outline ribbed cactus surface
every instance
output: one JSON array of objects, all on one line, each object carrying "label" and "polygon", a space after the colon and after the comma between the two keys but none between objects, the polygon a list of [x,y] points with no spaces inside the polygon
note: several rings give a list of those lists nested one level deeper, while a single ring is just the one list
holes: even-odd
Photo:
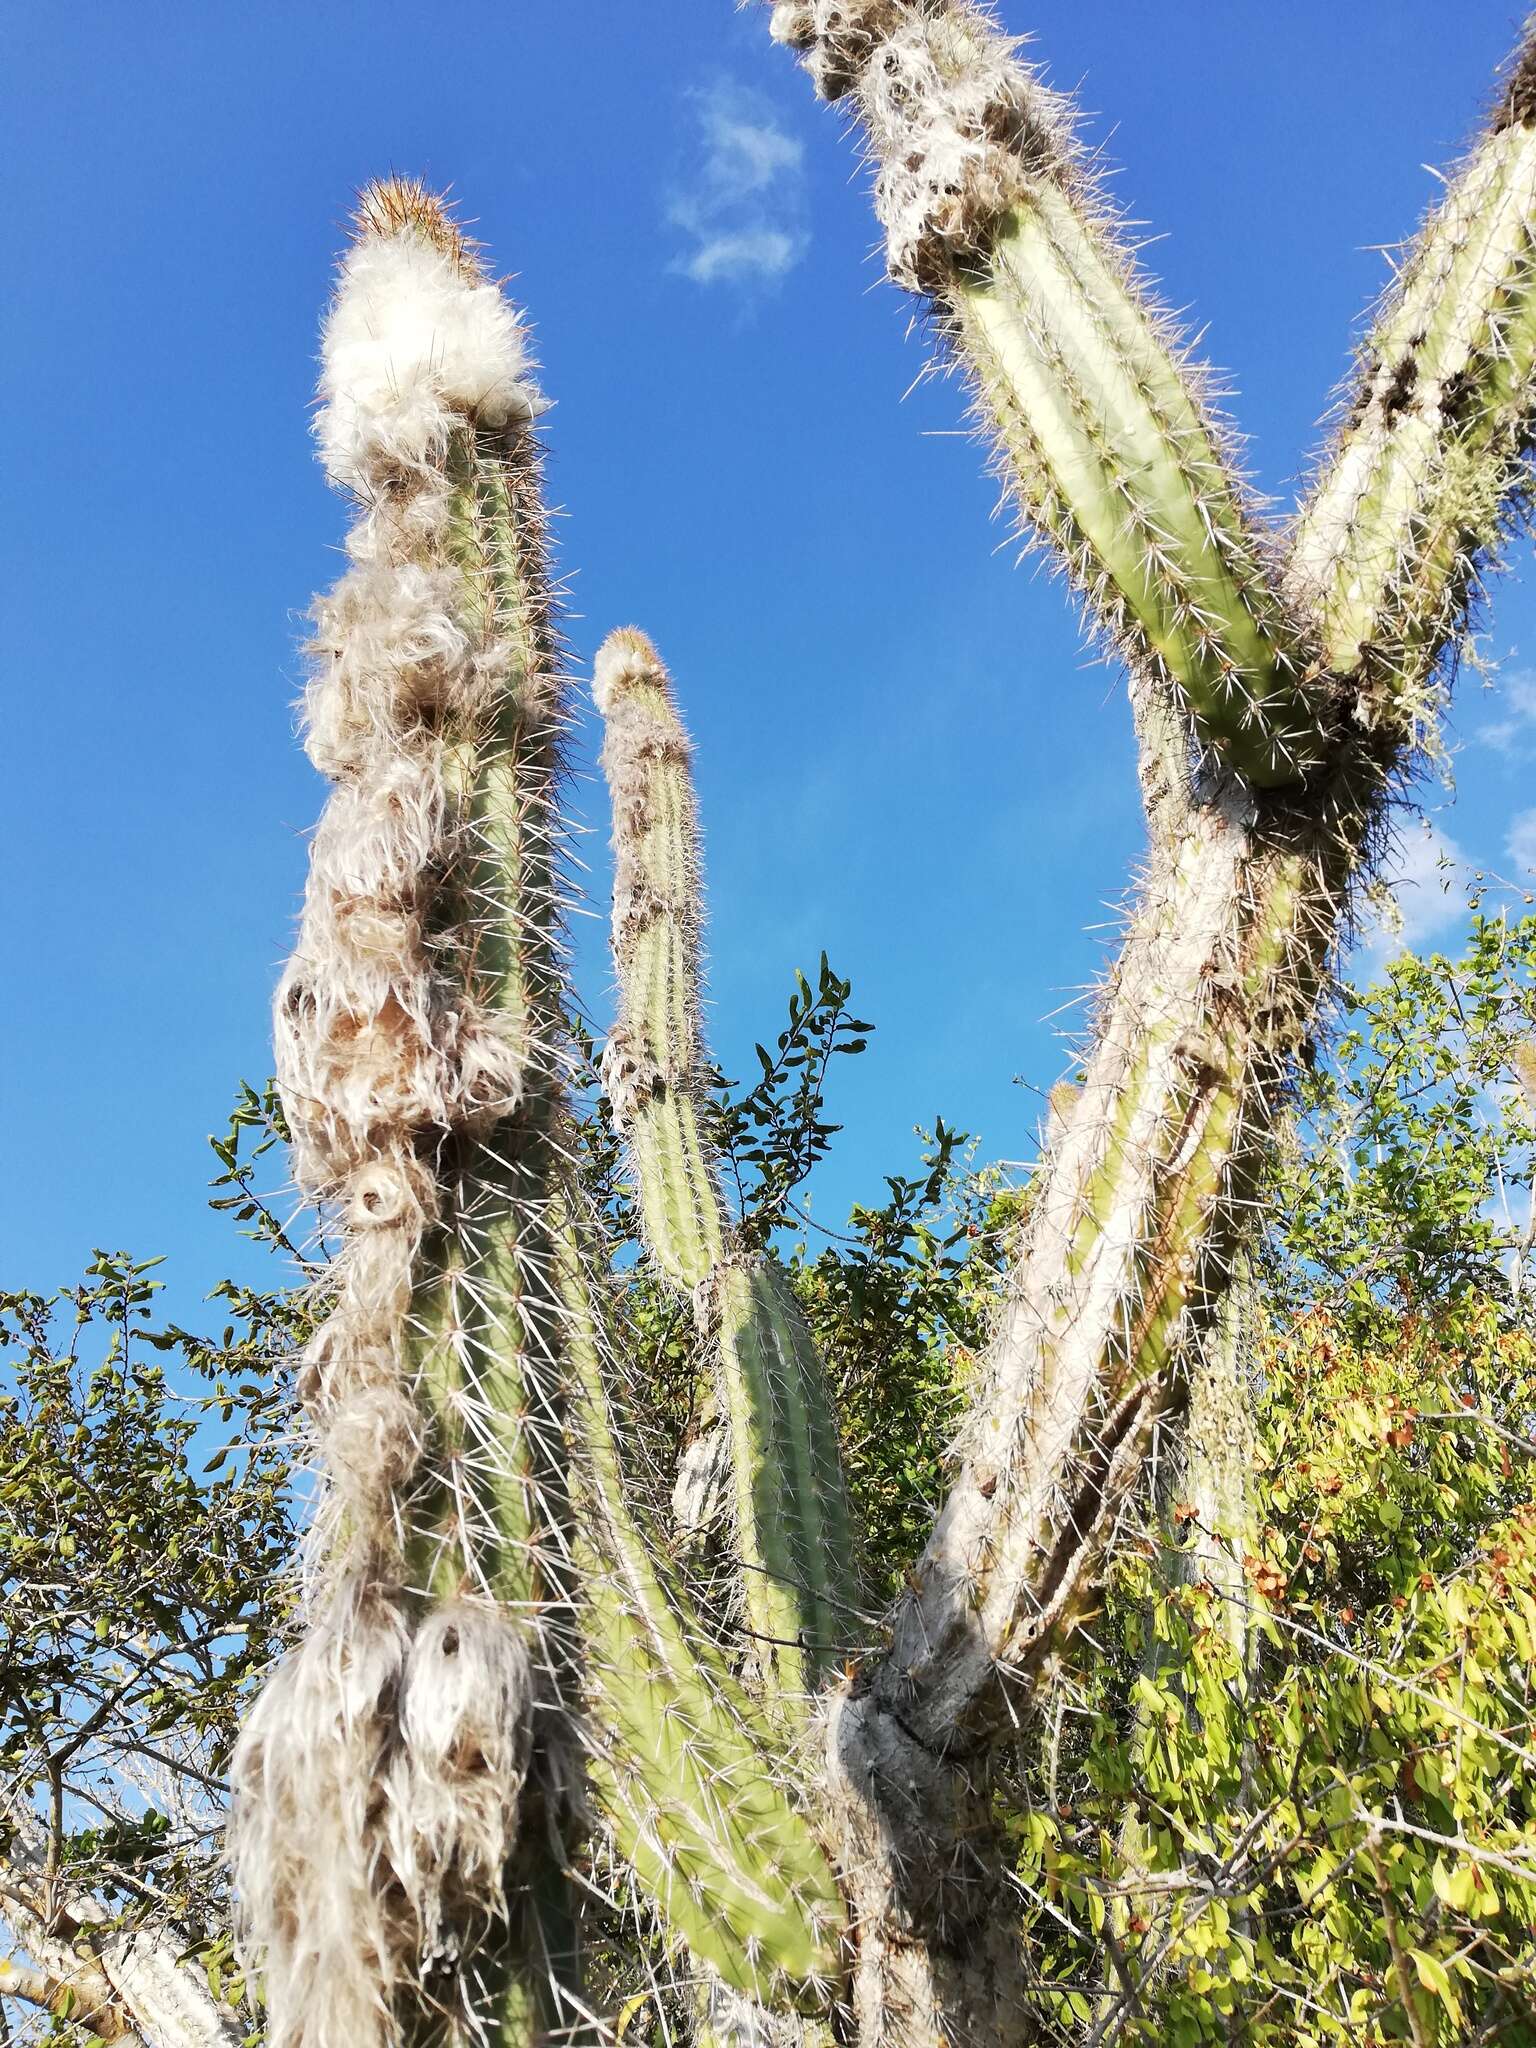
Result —
[{"label": "ribbed cactus surface", "polygon": [[632,628],[610,635],[597,657],[594,689],[606,724],[603,754],[614,824],[613,948],[620,1012],[603,1061],[606,1084],[633,1163],[647,1241],[662,1273],[692,1296],[700,1330],[716,1361],[709,1401],[730,1449],[731,1499],[740,1599],[764,1698],[781,1718],[799,1718],[815,1684],[850,1638],[858,1606],[853,1537],[833,1406],[823,1366],[792,1289],[770,1258],[744,1251],[725,1209],[718,1162],[706,1130],[708,1075],[701,1014],[699,834],[686,739],[667,672],[650,640]]}]

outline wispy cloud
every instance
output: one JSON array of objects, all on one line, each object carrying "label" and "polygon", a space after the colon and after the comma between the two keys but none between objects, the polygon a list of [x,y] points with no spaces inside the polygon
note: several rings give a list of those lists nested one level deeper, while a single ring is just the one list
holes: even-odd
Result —
[{"label": "wispy cloud", "polygon": [[1464,877],[1468,864],[1458,843],[1426,820],[1409,827],[1393,847],[1379,879],[1377,908],[1365,922],[1351,963],[1352,977],[1360,982],[1372,976],[1400,951],[1418,949],[1445,935],[1464,918],[1466,907]]},{"label": "wispy cloud", "polygon": [[676,191],[668,203],[668,221],[685,235],[688,246],[670,267],[700,284],[765,285],[783,278],[805,249],[803,145],[781,127],[761,96],[727,79],[692,95],[696,124],[696,148],[684,190]]},{"label": "wispy cloud", "polygon": [[1530,808],[1519,813],[1512,819],[1506,841],[1507,854],[1518,870],[1536,871],[1536,808]]},{"label": "wispy cloud", "polygon": [[1536,751],[1536,670],[1526,669],[1502,675],[1489,695],[1494,709],[1499,715],[1476,728],[1474,736],[1479,742],[1510,758],[1519,758]]}]

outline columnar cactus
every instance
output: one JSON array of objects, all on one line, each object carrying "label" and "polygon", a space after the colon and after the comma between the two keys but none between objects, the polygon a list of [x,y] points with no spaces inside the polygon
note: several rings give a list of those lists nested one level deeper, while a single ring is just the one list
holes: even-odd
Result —
[{"label": "columnar cactus", "polygon": [[833,1409],[824,1370],[788,1282],[770,1258],[746,1256],[735,1242],[703,1120],[707,1079],[700,1011],[698,837],[686,742],[665,668],[645,635],[623,628],[604,643],[595,666],[595,693],[607,726],[603,756],[614,820],[613,945],[620,1013],[604,1059],[607,1090],[633,1159],[648,1243],[662,1272],[691,1295],[702,1332],[718,1356],[718,1384],[710,1389],[733,1478],[731,1501],[741,1599],[766,1696],[782,1714],[793,1715],[850,1636],[856,1601],[851,1529]]},{"label": "columnar cactus", "polygon": [[349,572],[320,609],[310,748],[338,784],[317,835],[300,944],[278,999],[279,1052],[300,1177],[344,1229],[332,1300],[306,1369],[306,1398],[333,1482],[304,1638],[256,1708],[236,1762],[235,1865],[280,2044],[338,2048],[495,2024],[510,2044],[588,2017],[577,1937],[584,1829],[597,1829],[672,1944],[748,2001],[741,2031],[763,2036],[761,2008],[831,2018],[872,2046],[1017,2039],[1018,1951],[990,1750],[1019,1720],[1090,1601],[1107,1539],[1158,1426],[1179,1421],[1193,1358],[1223,1359],[1236,1310],[1228,1285],[1281,1086],[1311,1022],[1353,879],[1375,847],[1394,782],[1433,715],[1441,656],[1462,631],[1470,588],[1520,497],[1536,404],[1536,31],[1479,142],[1407,261],[1363,353],[1355,403],[1288,538],[1262,525],[1168,321],[1155,310],[1074,142],[1070,115],[971,0],[781,0],[772,31],[863,124],[892,278],[920,296],[966,374],[1017,503],[1131,673],[1153,850],[1078,1091],[1059,1100],[1023,1246],[963,1430],[953,1488],[878,1648],[837,1667],[856,1593],[832,1397],[784,1274],[740,1245],[709,1143],[700,1005],[697,831],[686,741],[661,660],[641,633],[613,635],[596,665],[615,822],[618,1019],[604,1066],[658,1273],[690,1296],[711,1365],[739,1591],[739,1636],[698,1612],[634,1468],[645,1402],[600,1236],[568,1157],[556,803],[563,688],[538,513],[535,413],[520,324],[436,200],[397,183],[367,193],[327,328],[320,441],[331,476],[361,501]]}]

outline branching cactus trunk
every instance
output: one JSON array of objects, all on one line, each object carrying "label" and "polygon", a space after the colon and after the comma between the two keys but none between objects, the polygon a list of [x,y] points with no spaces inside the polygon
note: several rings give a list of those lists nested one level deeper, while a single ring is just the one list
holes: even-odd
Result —
[{"label": "branching cactus trunk", "polygon": [[1151,849],[1074,1099],[1061,1105],[1023,1243],[957,1448],[953,1486],[877,1651],[840,1663],[857,1597],[833,1401],[785,1275],[737,1239],[703,1117],[697,833],[685,735],[656,650],[633,630],[609,640],[595,675],[615,814],[618,1021],[605,1066],[657,1270],[690,1297],[710,1372],[736,1596],[730,1615],[700,1612],[636,1455],[647,1404],[598,1220],[584,1207],[565,1104],[556,789],[563,700],[538,505],[535,412],[520,324],[434,199],[398,183],[368,193],[327,328],[320,439],[331,475],[360,502],[349,573],[321,607],[310,747],[337,785],[317,835],[300,944],[278,1000],[279,1049],[300,1179],[343,1225],[332,1300],[306,1371],[306,1397],[333,1484],[304,1637],[256,1706],[236,1761],[235,1869],[280,2048],[383,2048],[480,2029],[512,2045],[591,2024],[577,1937],[595,1835],[704,1999],[680,1997],[704,2032],[763,2041],[791,2013],[877,2048],[997,2048],[1030,2035],[994,1746],[1016,1732],[1084,1614],[1157,1427],[1180,1428],[1198,1360],[1188,1479],[1225,1510],[1242,1429],[1207,1431],[1237,1255],[1291,1061],[1310,1028],[1355,877],[1379,843],[1393,789],[1425,733],[1478,573],[1522,501],[1536,392],[1536,43],[1528,41],[1482,137],[1418,239],[1362,352],[1356,400],[1291,534],[1261,524],[1182,344],[1153,305],[1073,137],[1070,115],[969,0],[784,0],[772,30],[863,126],[893,278],[919,295],[964,374],[1023,522],[1073,577],[1090,624],[1127,664]]}]

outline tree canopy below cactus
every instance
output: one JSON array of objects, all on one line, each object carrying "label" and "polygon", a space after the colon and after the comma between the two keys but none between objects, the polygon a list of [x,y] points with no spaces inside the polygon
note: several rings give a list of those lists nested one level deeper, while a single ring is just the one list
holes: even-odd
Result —
[{"label": "tree canopy below cactus", "polygon": [[[1536,2040],[1527,1987],[1536,1878],[1521,1880],[1536,1804],[1529,1669],[1536,1616],[1536,1262],[1509,1245],[1536,1149],[1536,1106],[1519,1086],[1520,1059],[1536,1022],[1536,920],[1485,902],[1459,955],[1397,955],[1376,985],[1346,998],[1340,1048],[1310,1071],[1261,1268],[1266,1386],[1253,1462],[1271,1513],[1244,1562],[1246,1593],[1263,1615],[1255,1702],[1238,1712],[1219,1591],[1193,1575],[1152,1602],[1155,1533],[1124,1547],[1091,1656],[1064,1670],[1017,1834],[1034,2011],[1070,2040],[1112,2000],[1127,2041],[1326,2043],[1411,2038],[1396,1998],[1386,1901],[1396,1915],[1420,2037],[1435,2044]],[[42,1757],[62,1753],[66,1808],[60,1888],[100,1900],[112,1925],[170,1918],[217,1993],[260,2022],[232,1956],[216,1833],[229,1748],[254,1675],[291,1613],[294,1486],[287,1467],[291,1360],[305,1323],[284,1271],[273,1200],[275,1100],[244,1090],[215,1158],[215,1204],[272,1248],[272,1289],[228,1289],[230,1323],[204,1337],[160,1323],[151,1270],[105,1254],[68,1294],[5,1297],[6,1625],[5,1759],[14,1787],[47,1795]],[[1006,1251],[1029,1200],[1027,1179],[983,1165],[984,1148],[941,1125],[830,1241],[802,1231],[787,1204],[848,1089],[825,1063],[852,992],[828,976],[793,993],[787,1025],[763,1034],[784,1065],[715,1096],[723,1146],[741,1164],[744,1214],[786,1246],[795,1286],[842,1394],[847,1464],[873,1573],[891,1588],[919,1550],[942,1478],[946,1417],[974,1367]],[[690,1324],[673,1297],[638,1268],[630,1285],[670,1439],[681,1446],[694,1426]],[[636,1995],[653,1963],[615,1924],[605,1964],[628,2039],[661,2040],[664,2011]],[[621,1237],[635,1232],[633,1192],[596,1129],[591,1188]],[[1128,1794],[1147,1825],[1145,1861],[1129,1862],[1121,1832]],[[20,2039],[37,2021],[23,1994],[3,1983]],[[1137,1996],[1103,1968],[1108,1926]],[[1171,1540],[1192,1550],[1200,1533],[1175,1501]],[[145,1544],[186,1566],[145,1575]],[[27,1868],[11,1836],[6,1883]],[[135,1502],[163,1502],[152,1529]]]}]

